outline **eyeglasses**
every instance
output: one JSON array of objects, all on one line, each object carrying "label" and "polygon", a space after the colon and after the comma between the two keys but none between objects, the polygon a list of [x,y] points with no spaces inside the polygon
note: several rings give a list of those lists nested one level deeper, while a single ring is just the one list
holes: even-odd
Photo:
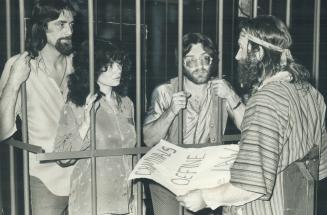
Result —
[{"label": "eyeglasses", "polygon": [[200,65],[207,67],[211,65],[212,61],[212,57],[211,56],[207,54],[203,54],[198,58],[196,58],[189,56],[184,57],[184,66],[190,69],[198,67]]}]

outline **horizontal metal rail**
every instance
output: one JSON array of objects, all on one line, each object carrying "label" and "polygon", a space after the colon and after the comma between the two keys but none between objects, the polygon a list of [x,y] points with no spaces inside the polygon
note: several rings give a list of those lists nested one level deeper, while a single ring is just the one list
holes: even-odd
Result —
[{"label": "horizontal metal rail", "polygon": [[21,141],[15,140],[12,138],[9,139],[1,142],[7,143],[7,144],[12,146],[23,150],[27,150],[27,151],[35,154],[39,153],[43,153],[45,152],[42,148],[42,147],[36,145],[28,144],[25,143]]},{"label": "horizontal metal rail", "polygon": [[[149,149],[150,151],[151,147],[137,147],[133,148],[126,148],[112,149],[98,150],[94,150],[93,155],[91,150],[83,151],[58,152],[46,153],[38,153],[37,155],[37,159],[41,162],[50,162],[59,160],[74,159],[78,159],[96,157],[117,156],[126,155],[130,155],[145,154]],[[239,140],[240,139],[240,135],[224,135],[223,137],[223,141],[226,142],[234,142]],[[199,148],[209,146],[216,146],[216,144],[191,144],[187,145],[183,144],[185,145],[179,145],[180,147],[189,148]]]}]

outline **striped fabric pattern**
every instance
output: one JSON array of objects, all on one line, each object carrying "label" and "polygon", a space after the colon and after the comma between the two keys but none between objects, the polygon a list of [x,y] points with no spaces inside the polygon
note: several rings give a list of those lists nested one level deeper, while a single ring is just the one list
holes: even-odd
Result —
[{"label": "striped fabric pattern", "polygon": [[295,161],[304,157],[316,143],[321,148],[320,179],[326,177],[327,166],[326,147],[327,143],[325,125],[325,113],[326,107],[322,95],[310,85],[304,85],[294,84],[284,81],[278,81],[269,83],[260,89],[249,101],[247,105],[242,125],[242,132],[240,144],[240,152],[231,170],[231,183],[236,186],[249,191],[264,194],[260,199],[242,206],[242,215],[279,215],[283,214],[283,182],[282,171]]}]

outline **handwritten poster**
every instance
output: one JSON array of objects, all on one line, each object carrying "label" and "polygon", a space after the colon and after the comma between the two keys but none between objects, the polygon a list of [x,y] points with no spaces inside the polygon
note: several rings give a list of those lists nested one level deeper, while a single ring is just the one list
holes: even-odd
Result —
[{"label": "handwritten poster", "polygon": [[238,145],[226,145],[212,146],[200,148],[184,148],[166,141],[162,140],[139,160],[137,164],[131,173],[129,179],[145,178],[153,180],[165,187],[175,194],[178,195],[183,195],[192,190],[197,189],[215,187],[228,182],[230,179],[230,172],[229,170],[235,159],[239,149]]}]

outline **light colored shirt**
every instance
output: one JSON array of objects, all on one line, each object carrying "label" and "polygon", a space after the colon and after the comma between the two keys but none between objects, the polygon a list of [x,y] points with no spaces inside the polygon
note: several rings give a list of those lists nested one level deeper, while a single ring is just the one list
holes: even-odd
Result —
[{"label": "light colored shirt", "polygon": [[[213,109],[218,108],[214,102],[211,89],[211,85],[210,81],[209,81],[201,104],[193,104],[191,99],[188,100],[186,110],[185,108],[183,119],[184,120],[183,125],[183,144],[200,144],[209,143],[215,140],[214,132],[210,132],[217,128],[216,125],[217,119],[214,118],[213,113]],[[147,113],[144,123],[145,125],[151,123],[157,119],[169,108],[173,94],[178,92],[178,79],[174,78],[167,83],[159,86],[155,89],[152,95],[151,105]],[[178,117],[175,117],[165,139],[170,142],[177,144],[178,142]],[[222,120],[223,131],[225,130],[227,121],[228,114],[226,108],[224,108],[223,113],[223,118],[218,120]],[[223,107],[227,106],[224,102]]]},{"label": "light colored shirt", "polygon": [[326,107],[322,95],[310,85],[303,85],[289,83],[288,81],[273,81],[265,85],[256,92],[250,99],[247,105],[241,129],[242,133],[240,143],[240,150],[235,162],[231,169],[231,183],[239,188],[264,195],[258,199],[239,207],[225,207],[224,214],[235,214],[241,210],[243,215],[278,215],[283,214],[284,204],[283,175],[283,171],[294,162],[303,158],[316,144],[320,149],[320,170],[319,175],[320,179],[325,178],[327,171],[327,149],[327,138],[325,124],[325,115]]},{"label": "light colored shirt", "polygon": [[[58,125],[61,110],[65,102],[67,94],[67,75],[73,72],[72,61],[72,55],[65,58],[67,63],[66,68],[65,77],[60,87],[48,73],[43,60],[40,56],[31,60],[31,72],[26,82],[27,100],[27,110],[28,132],[29,143],[35,145],[40,146],[47,152],[52,152],[54,142]],[[29,152],[29,167],[30,175],[40,179],[53,194],[60,196],[67,196],[69,193],[69,178],[72,168],[62,168],[55,163],[48,163],[40,164],[37,160],[35,154]],[[1,93],[9,77],[12,64],[18,56],[13,56],[6,64],[0,82],[0,91]],[[15,110],[17,115],[20,115],[21,111],[21,97],[19,92]],[[11,136],[17,130],[15,125],[7,136]]]},{"label": "light colored shirt", "polygon": [[[101,157],[96,159],[97,182],[97,214],[127,214],[131,212],[130,207],[132,202],[131,183],[127,181],[129,174],[132,170],[132,156],[125,156]],[[109,149],[130,148],[135,146],[136,140],[136,135],[134,127],[134,109],[133,104],[129,98],[123,96],[120,110],[113,110],[102,97],[96,115],[96,149]],[[69,101],[63,109],[55,145],[55,151],[73,151],[88,150],[90,146],[90,131],[87,135],[82,141],[79,132],[79,128],[84,119],[84,107],[78,107]],[[69,214],[73,215],[92,214],[91,202],[91,164],[90,159],[81,159],[76,162],[71,178],[71,188],[69,200]]]}]

